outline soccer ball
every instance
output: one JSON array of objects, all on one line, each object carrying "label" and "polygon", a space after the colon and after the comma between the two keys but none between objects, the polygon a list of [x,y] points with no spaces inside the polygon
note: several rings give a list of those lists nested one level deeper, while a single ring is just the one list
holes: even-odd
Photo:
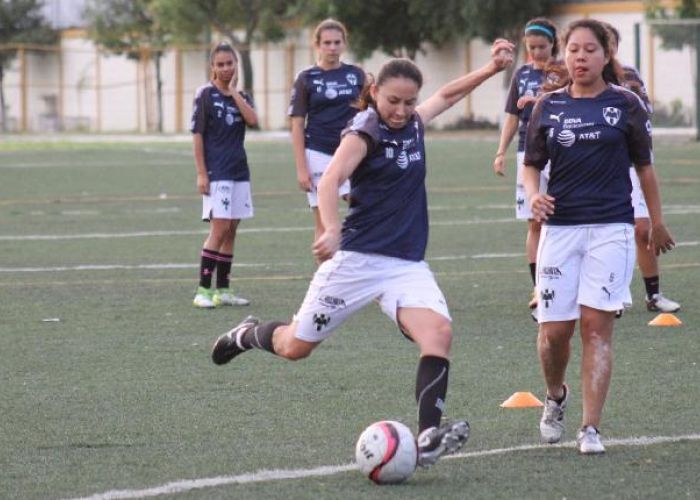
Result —
[{"label": "soccer ball", "polygon": [[372,424],[363,431],[356,444],[356,460],[361,472],[377,484],[394,484],[402,482],[411,476],[416,468],[418,451],[416,441],[408,427],[398,421],[381,421]]}]

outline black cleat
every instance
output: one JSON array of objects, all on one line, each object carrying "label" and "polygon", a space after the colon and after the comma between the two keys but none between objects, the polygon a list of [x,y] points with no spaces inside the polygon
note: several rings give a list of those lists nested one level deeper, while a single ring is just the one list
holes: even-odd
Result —
[{"label": "black cleat", "polygon": [[258,318],[249,315],[241,322],[228,332],[218,337],[213,346],[211,356],[214,363],[218,365],[226,364],[239,354],[247,350],[240,346],[240,339],[241,335],[251,328],[256,326],[261,322]]},{"label": "black cleat", "polygon": [[439,427],[432,427],[424,430],[417,438],[418,450],[418,465],[425,468],[429,467],[435,464],[439,458],[445,455],[454,453],[461,449],[468,439],[470,431],[470,426],[466,421],[462,420],[445,424]]}]

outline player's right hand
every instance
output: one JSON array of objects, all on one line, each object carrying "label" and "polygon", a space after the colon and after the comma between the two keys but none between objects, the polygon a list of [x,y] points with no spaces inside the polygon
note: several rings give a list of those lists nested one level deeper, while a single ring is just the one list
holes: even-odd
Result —
[{"label": "player's right hand", "polygon": [[497,155],[494,160],[493,166],[494,172],[497,176],[505,177],[505,172],[506,168],[505,159],[504,155]]}]

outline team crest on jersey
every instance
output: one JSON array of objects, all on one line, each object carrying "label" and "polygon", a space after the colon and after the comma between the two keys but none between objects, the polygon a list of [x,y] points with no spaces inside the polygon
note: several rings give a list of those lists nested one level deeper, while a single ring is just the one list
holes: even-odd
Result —
[{"label": "team crest on jersey", "polygon": [[621,117],[621,110],[615,107],[605,107],[603,110],[603,116],[605,120],[609,125],[614,126],[618,123]]},{"label": "team crest on jersey", "polygon": [[346,75],[346,79],[348,83],[352,86],[356,86],[358,82],[357,80],[357,76],[354,74],[350,73]]}]

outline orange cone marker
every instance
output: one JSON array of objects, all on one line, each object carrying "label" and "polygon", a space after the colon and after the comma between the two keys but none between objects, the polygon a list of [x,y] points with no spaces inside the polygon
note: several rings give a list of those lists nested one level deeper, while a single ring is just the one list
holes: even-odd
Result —
[{"label": "orange cone marker", "polygon": [[506,408],[519,408],[536,407],[540,407],[544,406],[542,402],[530,392],[516,392],[499,406]]},{"label": "orange cone marker", "polygon": [[653,326],[680,326],[683,322],[674,315],[670,313],[661,313],[648,323],[648,325]]}]

